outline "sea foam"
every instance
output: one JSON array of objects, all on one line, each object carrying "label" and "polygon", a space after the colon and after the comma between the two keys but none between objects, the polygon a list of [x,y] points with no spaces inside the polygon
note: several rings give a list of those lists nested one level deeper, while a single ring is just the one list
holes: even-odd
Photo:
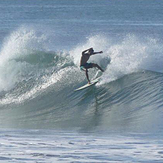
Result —
[{"label": "sea foam", "polygon": [[115,38],[114,38],[102,35],[90,36],[92,37],[87,38],[86,42],[81,44],[78,44],[70,53],[76,65],[79,66],[81,54],[83,50],[93,47],[95,51],[103,51],[103,54],[100,54],[92,56],[91,57],[89,61],[93,62],[98,64],[105,69],[105,71],[102,76],[102,80],[101,80],[100,84],[108,83],[109,82],[117,79],[127,74],[128,74],[139,71],[145,70],[149,70],[158,72],[162,72],[163,70],[163,65],[162,67],[163,59],[163,49],[162,42],[156,38],[151,38],[147,37],[143,39],[133,34],[129,34],[122,38],[124,39],[118,40],[116,43]]}]

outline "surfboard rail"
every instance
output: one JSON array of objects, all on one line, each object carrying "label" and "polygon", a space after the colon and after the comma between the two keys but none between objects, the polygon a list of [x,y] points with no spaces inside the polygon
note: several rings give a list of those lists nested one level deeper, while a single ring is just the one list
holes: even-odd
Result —
[{"label": "surfboard rail", "polygon": [[92,80],[90,84],[88,83],[76,89],[75,90],[75,91],[79,91],[87,88],[96,84],[99,80],[99,78]]}]

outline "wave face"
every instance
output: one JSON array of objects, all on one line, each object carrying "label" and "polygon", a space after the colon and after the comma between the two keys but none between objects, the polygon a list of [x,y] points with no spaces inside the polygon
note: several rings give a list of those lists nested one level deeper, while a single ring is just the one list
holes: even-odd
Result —
[{"label": "wave face", "polygon": [[[58,129],[69,129],[89,131],[103,131],[108,132],[112,131],[145,132],[162,132],[162,122],[163,90],[162,86],[163,82],[162,66],[163,60],[163,48],[161,40],[150,38],[141,39],[135,35],[127,35],[122,39],[117,42],[113,38],[100,35],[89,37],[86,41],[69,50],[56,51],[52,50],[48,47],[48,39],[46,35],[38,33],[33,29],[21,27],[10,35],[4,42],[0,52],[0,127],[9,128],[35,128]],[[81,51],[90,47],[94,47],[95,51],[101,49],[105,52],[92,57],[90,61],[97,63],[105,69],[100,81],[97,85],[79,92],[74,92],[75,89],[86,83],[85,74],[79,70],[79,64]],[[89,71],[90,78],[93,78],[97,70],[93,69]]]}]

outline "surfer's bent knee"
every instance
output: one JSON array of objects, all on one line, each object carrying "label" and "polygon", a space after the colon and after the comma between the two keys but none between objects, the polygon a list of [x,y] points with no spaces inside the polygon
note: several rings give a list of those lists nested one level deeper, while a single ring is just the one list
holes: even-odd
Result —
[{"label": "surfer's bent knee", "polygon": [[93,67],[98,67],[98,64],[93,63],[92,66]]}]

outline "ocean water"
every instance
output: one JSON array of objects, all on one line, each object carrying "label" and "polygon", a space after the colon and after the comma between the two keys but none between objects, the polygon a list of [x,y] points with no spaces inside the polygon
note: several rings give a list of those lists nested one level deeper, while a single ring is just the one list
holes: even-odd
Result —
[{"label": "ocean water", "polygon": [[[136,162],[148,163],[163,162],[163,80],[163,0],[65,0],[0,0],[0,120],[0,162],[35,163],[72,162],[104,162],[117,163],[121,162],[126,163]],[[82,51],[91,47],[96,51],[103,51],[103,53],[91,57],[89,61],[99,64],[105,71],[102,75],[99,82],[94,86],[84,90],[75,92],[74,90],[87,82],[85,75],[79,68],[79,64]],[[89,73],[91,80],[96,75],[97,69],[90,69]]]}]

